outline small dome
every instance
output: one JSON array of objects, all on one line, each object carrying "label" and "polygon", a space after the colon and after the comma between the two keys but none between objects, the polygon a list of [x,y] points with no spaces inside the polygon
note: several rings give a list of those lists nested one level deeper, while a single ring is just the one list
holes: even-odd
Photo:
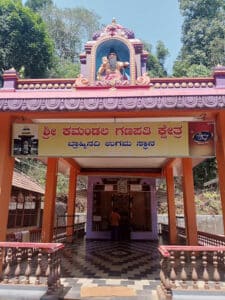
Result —
[{"label": "small dome", "polygon": [[113,36],[117,35],[122,36],[128,39],[134,39],[135,37],[134,32],[126,28],[125,28],[119,24],[117,24],[115,19],[113,19],[111,24],[107,25],[106,27],[99,31],[93,34],[93,40],[97,40],[101,37],[108,36]]}]

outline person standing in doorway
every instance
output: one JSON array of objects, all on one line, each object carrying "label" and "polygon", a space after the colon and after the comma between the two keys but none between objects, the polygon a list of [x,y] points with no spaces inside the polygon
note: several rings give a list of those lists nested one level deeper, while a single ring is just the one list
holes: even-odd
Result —
[{"label": "person standing in doorway", "polygon": [[115,240],[119,240],[119,230],[120,220],[121,218],[117,208],[113,208],[113,209],[110,216],[111,232],[111,239],[115,241]]}]

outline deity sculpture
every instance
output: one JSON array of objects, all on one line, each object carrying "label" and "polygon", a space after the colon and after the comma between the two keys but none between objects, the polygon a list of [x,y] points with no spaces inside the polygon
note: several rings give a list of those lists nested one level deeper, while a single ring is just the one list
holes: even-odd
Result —
[{"label": "deity sculpture", "polygon": [[102,63],[98,70],[97,75],[97,79],[101,81],[102,80],[126,80],[128,79],[128,75],[127,73],[126,75],[125,68],[129,66],[129,62],[126,62],[118,61],[116,53],[113,51],[111,51],[108,56],[103,56],[102,59]]}]

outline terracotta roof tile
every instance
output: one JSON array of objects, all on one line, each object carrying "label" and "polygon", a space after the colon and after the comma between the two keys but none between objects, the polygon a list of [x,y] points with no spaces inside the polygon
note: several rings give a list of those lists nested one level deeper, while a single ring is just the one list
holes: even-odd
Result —
[{"label": "terracotta roof tile", "polygon": [[18,172],[16,171],[14,171],[13,176],[13,186],[27,190],[28,190],[42,194],[46,193],[45,192],[45,191],[39,184],[34,181],[32,181],[32,179],[26,175]]}]

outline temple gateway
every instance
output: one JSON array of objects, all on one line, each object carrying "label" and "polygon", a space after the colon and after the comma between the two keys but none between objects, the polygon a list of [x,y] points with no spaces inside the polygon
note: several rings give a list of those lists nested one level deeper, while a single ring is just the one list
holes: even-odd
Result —
[{"label": "temple gateway", "polygon": [[[13,68],[3,73],[4,84],[0,91],[0,205],[0,240],[5,241],[6,237],[14,163],[15,157],[34,157],[46,161],[47,169],[41,242],[51,242],[53,238],[55,200],[58,171],[69,174],[69,187],[67,211],[68,215],[73,215],[75,211],[77,176],[82,175],[88,176],[87,222],[86,239],[110,239],[109,216],[112,208],[117,208],[121,216],[121,239],[144,240],[157,240],[157,221],[156,178],[166,178],[170,244],[177,244],[176,209],[174,201],[174,176],[181,176],[183,181],[183,198],[187,239],[187,245],[197,245],[197,230],[194,198],[193,167],[210,157],[216,157],[217,161],[224,225],[225,221],[225,130],[225,66],[216,66],[211,77],[203,78],[150,78],[145,70],[148,53],[144,50],[142,42],[136,38],[133,32],[113,21],[101,31],[94,34],[93,39],[85,44],[85,51],[80,55],[81,73],[79,77],[72,79],[21,79]],[[70,217],[67,221],[68,229],[68,238],[71,234],[73,221]]]}]

